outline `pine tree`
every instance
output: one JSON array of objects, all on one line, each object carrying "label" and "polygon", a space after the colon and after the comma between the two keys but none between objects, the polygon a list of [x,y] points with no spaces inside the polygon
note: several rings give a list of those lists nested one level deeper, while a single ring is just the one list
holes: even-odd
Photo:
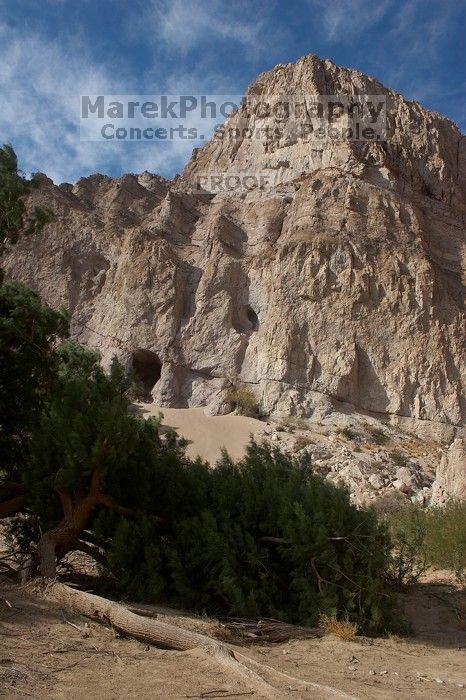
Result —
[{"label": "pine tree", "polygon": [[373,515],[352,506],[346,493],[314,474],[306,459],[295,460],[270,447],[251,443],[244,459],[235,464],[226,454],[215,468],[199,463],[194,467],[186,463],[173,474],[174,487],[171,517],[166,521],[137,520],[118,524],[108,554],[108,566],[129,596],[168,602],[210,613],[250,617],[265,616],[303,624],[315,624],[320,613],[347,617],[366,629],[378,627],[385,621],[392,602],[384,585],[389,543],[384,529],[378,526]]},{"label": "pine tree", "polygon": [[27,519],[20,521],[34,541],[42,575],[53,578],[57,562],[72,550],[100,544],[99,559],[112,581],[127,596],[170,603],[219,614],[253,617],[263,616],[313,625],[320,613],[345,616],[367,630],[382,626],[391,605],[385,586],[389,541],[371,513],[352,507],[347,494],[313,473],[307,458],[295,459],[267,446],[250,443],[245,457],[235,464],[226,453],[215,467],[186,458],[183,446],[174,433],[161,434],[159,420],[146,420],[128,412],[129,381],[119,363],[114,361],[108,374],[102,369],[99,354],[62,340],[67,331],[67,317],[43,306],[35,294],[19,285],[0,285],[1,427],[0,442],[5,464],[3,477],[15,475],[27,501]]},{"label": "pine tree", "polygon": [[66,314],[54,311],[42,303],[37,295],[23,284],[0,284],[0,471],[0,481],[9,482],[11,491],[14,482],[20,481],[20,467],[28,458],[32,431],[39,418],[56,375],[58,366],[54,346],[68,334],[68,319]]},{"label": "pine tree", "polygon": [[21,235],[28,235],[40,232],[44,225],[52,220],[53,214],[49,207],[42,206],[35,206],[31,211],[27,210],[25,200],[26,196],[39,182],[39,176],[35,175],[29,180],[19,172],[17,157],[12,145],[6,144],[0,148],[0,256],[7,244],[15,244]]}]

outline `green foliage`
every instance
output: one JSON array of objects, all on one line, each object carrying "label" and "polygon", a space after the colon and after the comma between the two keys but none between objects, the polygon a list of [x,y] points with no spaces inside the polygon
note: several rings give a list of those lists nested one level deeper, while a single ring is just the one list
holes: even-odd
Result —
[{"label": "green foliage", "polygon": [[389,517],[389,524],[393,547],[389,575],[396,587],[401,589],[416,582],[427,567],[427,560],[425,544],[426,534],[426,528],[425,513],[420,508],[412,506],[399,510],[396,514]]},{"label": "green foliage", "polygon": [[226,399],[233,404],[235,408],[241,415],[251,417],[258,417],[259,410],[256,399],[253,393],[246,388],[232,387],[226,392]]},{"label": "green foliage", "polygon": [[37,539],[41,532],[53,530],[68,508],[75,508],[93,492],[97,480],[99,496],[86,517],[85,526],[103,546],[107,570],[127,597],[168,602],[209,612],[251,616],[265,616],[314,625],[320,613],[344,618],[366,630],[385,626],[391,602],[384,585],[389,547],[387,535],[372,513],[353,508],[346,493],[312,473],[308,457],[293,459],[272,448],[251,443],[244,459],[235,464],[225,453],[214,469],[201,461],[190,462],[174,432],[159,434],[160,420],[145,420],[127,412],[129,380],[116,360],[107,374],[101,366],[99,355],[69,342],[55,347],[67,330],[67,318],[42,305],[36,295],[19,285],[0,286],[2,383],[2,436],[4,452],[15,442],[18,428],[12,416],[25,417],[27,450],[14,466],[29,491],[29,518],[24,525],[28,537]]},{"label": "green foliage", "polygon": [[101,368],[99,354],[68,342],[57,352],[59,371],[54,390],[34,432],[31,445],[31,459],[25,470],[24,479],[31,491],[30,504],[35,514],[40,518],[42,529],[49,529],[60,516],[58,493],[87,492],[93,472],[98,474],[101,491],[126,508],[149,513],[159,508],[154,498],[159,488],[155,481],[157,477],[155,466],[162,458],[166,469],[182,457],[176,441],[170,434],[163,445],[158,431],[159,423],[158,419],[144,420],[128,413],[127,379],[120,364],[114,361],[108,374]]},{"label": "green foliage", "polygon": [[378,627],[385,620],[391,602],[383,585],[389,545],[384,529],[378,526],[373,515],[350,506],[347,494],[313,474],[306,459],[294,460],[271,448],[251,443],[244,459],[234,464],[226,454],[214,469],[202,464],[180,464],[170,475],[172,502],[171,519],[150,522],[146,519],[120,523],[113,538],[108,560],[111,572],[121,580],[126,593],[131,597],[165,600],[171,603],[217,614],[222,613],[243,616],[264,616],[315,625],[320,613],[346,616],[365,629]]},{"label": "green foliage", "polygon": [[453,570],[459,578],[463,578],[466,570],[466,502],[449,502],[444,507],[432,509],[426,512],[425,516],[426,526],[426,534],[425,545],[428,562],[433,566]]},{"label": "green foliage", "polygon": [[36,425],[48,395],[55,380],[58,367],[54,350],[56,342],[68,334],[68,319],[65,313],[55,311],[42,303],[37,295],[22,284],[0,284],[0,462],[4,477],[12,480],[17,477],[18,468],[27,459],[32,429]]},{"label": "green foliage", "polygon": [[312,444],[315,444],[313,440],[311,438],[306,436],[301,435],[296,438],[296,439],[293,445],[294,452],[298,452],[304,449]]},{"label": "green foliage", "polygon": [[355,440],[357,436],[357,434],[354,430],[349,427],[345,427],[345,428],[336,430],[337,434],[341,435],[347,439],[350,440]]},{"label": "green foliage", "polygon": [[406,455],[402,452],[398,450],[394,450],[389,453],[389,455],[393,463],[401,467],[406,465],[408,461],[408,459]]},{"label": "green foliage", "polygon": [[0,150],[0,255],[3,251],[4,247],[7,242],[15,244],[21,234],[29,235],[40,231],[46,223],[52,220],[52,213],[49,208],[36,206],[30,213],[26,212],[25,197],[38,183],[38,177],[28,180],[19,173],[17,158],[12,146],[6,144]]},{"label": "green foliage", "polygon": [[394,546],[390,572],[393,579],[398,586],[402,587],[415,582],[428,566],[449,569],[455,572],[459,578],[463,578],[466,567],[466,503],[449,502],[444,507],[425,510],[412,506],[399,510],[387,518]]},{"label": "green foliage", "polygon": [[374,502],[372,506],[372,509],[380,519],[387,516],[393,516],[405,510],[406,508],[411,506],[411,502],[407,500],[405,495],[394,489],[378,497]]},{"label": "green foliage", "polygon": [[295,430],[305,430],[309,429],[309,425],[307,421],[301,417],[295,416],[286,416],[281,418],[277,426],[277,430],[287,431],[291,432]]}]

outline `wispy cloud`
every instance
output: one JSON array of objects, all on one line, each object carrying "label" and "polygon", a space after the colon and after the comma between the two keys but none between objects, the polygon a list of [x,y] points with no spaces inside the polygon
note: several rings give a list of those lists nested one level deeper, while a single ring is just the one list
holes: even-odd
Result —
[{"label": "wispy cloud", "polygon": [[[0,96],[0,140],[13,142],[25,171],[44,170],[57,181],[72,180],[95,171],[113,174],[146,169],[169,176],[183,167],[195,142],[144,143],[88,143],[79,141],[79,94],[153,93],[158,94],[240,94],[258,72],[312,51],[327,55],[341,65],[352,65],[405,94],[408,98],[422,100],[427,106],[449,115],[465,128],[466,93],[462,71],[461,27],[466,24],[466,0],[439,3],[435,0],[333,0],[291,0],[286,5],[278,0],[211,0],[210,4],[201,0],[134,0],[134,4],[111,0],[72,2],[68,0],[44,0],[40,6],[35,0],[22,0],[21,9],[9,0],[0,0]],[[76,22],[69,21],[68,7]]]},{"label": "wispy cloud", "polygon": [[[0,142],[10,141],[18,152],[20,163],[28,173],[37,170],[44,171],[57,182],[74,180],[89,173],[98,171],[108,173],[149,170],[170,177],[184,166],[198,142],[188,141],[129,143],[80,142],[79,137],[79,95],[84,94],[123,94],[127,93],[184,94],[229,94],[241,92],[217,61],[212,61],[212,50],[188,63],[154,53],[135,70],[135,66],[126,66],[124,52],[116,66],[113,58],[107,62],[96,59],[82,27],[54,37],[45,33],[43,24],[10,21],[10,12],[0,24],[0,42],[3,60],[0,64],[0,93],[3,97],[0,113]],[[129,20],[145,27],[138,40],[159,48],[161,44],[175,52],[195,46],[204,41],[231,40],[247,53],[259,45],[260,24],[239,17],[241,7],[225,11],[225,4],[219,0],[207,7],[196,1],[187,6],[178,1],[153,0],[147,4],[137,23],[136,13],[130,13]]]},{"label": "wispy cloud", "polygon": [[[408,99],[414,99],[439,112],[447,114],[464,128],[464,106],[466,102],[465,84],[457,83],[454,88],[451,79],[446,82],[443,69],[443,60],[450,50],[450,36],[460,20],[465,8],[464,3],[446,2],[440,4],[432,0],[409,0],[403,4],[394,6],[388,18],[387,29],[380,39],[378,55],[375,63],[377,72],[382,75],[389,86],[396,86]],[[388,54],[396,57],[396,61],[388,62],[383,58]]]},{"label": "wispy cloud", "polygon": [[[456,3],[443,3],[441,12],[431,13],[432,4],[423,0],[410,0],[393,12],[391,26],[386,35],[387,43],[402,53],[403,57],[422,58],[422,65],[426,67],[426,57],[434,58],[442,46],[455,15]],[[416,32],[412,31],[415,26]]]},{"label": "wispy cloud", "polygon": [[376,3],[371,0],[340,0],[332,2],[325,0],[306,0],[312,9],[320,14],[321,20],[326,37],[330,41],[348,42],[364,32],[370,27],[379,22],[386,14],[392,4],[392,0],[380,0]]},{"label": "wispy cloud", "polygon": [[272,55],[287,35],[286,27],[272,21],[271,14],[274,2],[267,6],[256,0],[241,0],[234,2],[222,0],[211,0],[207,3],[203,0],[148,0],[141,17],[132,24],[140,37],[150,37],[150,41],[154,42],[154,34],[167,51],[185,55],[194,49],[204,48],[206,54],[211,53],[214,47],[216,61],[224,57],[226,52],[238,51],[245,55],[250,61],[255,62],[266,55]]},{"label": "wispy cloud", "polygon": [[252,24],[238,16],[233,4],[228,8],[215,1],[209,3],[193,2],[188,3],[183,0],[173,0],[169,2],[162,0],[156,0],[151,6],[154,21],[159,28],[159,38],[179,50],[185,52],[202,42],[208,41],[210,36],[214,35],[221,38],[233,40],[246,47],[257,47],[260,28],[257,23]]},{"label": "wispy cloud", "polygon": [[[193,144],[180,141],[168,143],[121,143],[83,142],[79,141],[79,110],[81,94],[120,93],[112,70],[94,62],[89,58],[87,49],[77,41],[70,47],[34,33],[28,33],[0,24],[0,39],[4,59],[0,64],[0,92],[3,96],[0,114],[0,140],[12,142],[18,153],[21,165],[29,172],[40,170],[45,172],[56,182],[74,180],[90,172],[128,171],[139,172],[146,169],[168,175],[181,168],[189,157]],[[128,84],[132,79],[118,70],[119,81]]]}]

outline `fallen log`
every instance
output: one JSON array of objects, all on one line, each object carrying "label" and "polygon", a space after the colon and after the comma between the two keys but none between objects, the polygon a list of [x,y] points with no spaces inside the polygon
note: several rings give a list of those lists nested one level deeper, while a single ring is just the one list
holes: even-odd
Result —
[{"label": "fallen log", "polygon": [[[287,692],[283,684],[292,682],[301,686],[319,690],[319,698],[340,698],[344,700],[356,700],[358,699],[334,688],[320,684],[303,680],[279,671],[271,667],[256,661],[232,649],[228,645],[201,634],[152,618],[140,616],[117,603],[99,596],[75,589],[58,582],[49,581],[46,585],[43,594],[47,599],[65,606],[82,615],[108,624],[123,634],[158,647],[182,651],[197,649],[203,650],[228,671],[239,677],[249,688],[253,689],[257,698],[275,699],[287,697]],[[266,680],[264,676],[279,682],[279,687]]]},{"label": "fallen log", "polygon": [[289,640],[317,638],[324,636],[325,632],[322,628],[318,627],[313,628],[289,624],[282,621],[270,619],[253,620],[240,618],[225,618],[222,621],[226,628],[235,634],[236,636],[244,638],[244,642],[254,643],[259,641],[271,643],[282,643]]},{"label": "fallen log", "polygon": [[45,594],[47,599],[60,603],[80,614],[109,624],[121,633],[158,647],[183,651],[194,649],[202,649],[230,671],[238,675],[263,698],[276,698],[276,690],[256,673],[237,660],[233,651],[224,644],[208,637],[161,621],[134,613],[116,602],[89,593],[74,589],[61,583],[52,583],[46,587]]},{"label": "fallen log", "polygon": [[46,597],[66,606],[85,616],[109,623],[115,629],[136,639],[153,644],[159,647],[184,651],[195,648],[201,648],[211,653],[217,652],[219,648],[223,649],[223,645],[203,635],[180,628],[158,620],[137,614],[120,604],[93,594],[78,590],[61,583],[54,583],[46,588]]}]

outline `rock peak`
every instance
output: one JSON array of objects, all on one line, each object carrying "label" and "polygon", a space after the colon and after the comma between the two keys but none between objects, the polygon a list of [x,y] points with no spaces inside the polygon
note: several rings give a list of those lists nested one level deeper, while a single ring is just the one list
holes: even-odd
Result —
[{"label": "rock peak", "polygon": [[[160,406],[210,406],[211,411],[221,411],[232,384],[251,390],[263,414],[326,415],[337,407],[376,413],[412,428],[417,425],[457,429],[465,420],[464,288],[466,264],[466,143],[454,123],[409,101],[372,78],[309,54],[292,64],[283,64],[261,74],[248,90],[249,97],[382,95],[386,99],[387,137],[381,140],[307,139],[293,133],[289,123],[276,113],[266,114],[246,103],[225,124],[241,134],[235,139],[215,137],[195,153],[181,175],[171,182],[147,173],[113,180],[100,175],[80,181],[73,187],[40,186],[32,197],[52,205],[57,216],[39,238],[19,243],[5,262],[9,276],[32,284],[53,306],[65,306],[71,312],[73,337],[100,350],[106,363],[115,352],[129,365],[147,362],[145,377],[153,376],[152,395]],[[200,177],[231,175],[273,177],[270,185],[227,187],[217,191],[195,188]],[[255,128],[269,126],[266,138],[253,140],[246,134]],[[298,125],[310,120],[306,109]]]}]

